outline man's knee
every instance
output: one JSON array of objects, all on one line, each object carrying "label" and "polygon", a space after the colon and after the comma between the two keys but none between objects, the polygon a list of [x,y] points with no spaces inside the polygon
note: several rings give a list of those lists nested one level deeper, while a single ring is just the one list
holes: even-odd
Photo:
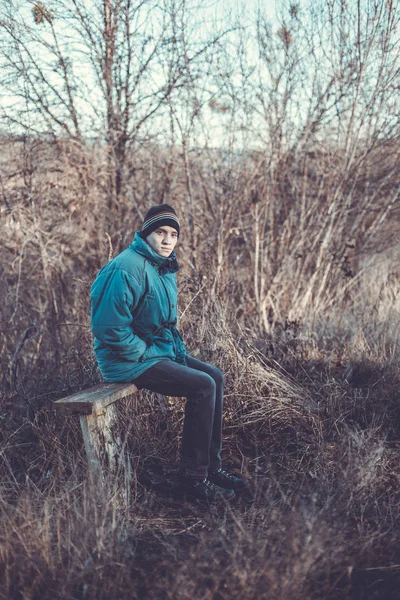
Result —
[{"label": "man's knee", "polygon": [[205,393],[211,393],[212,397],[214,395],[216,388],[216,382],[214,378],[210,375],[206,373],[202,373],[200,387]]},{"label": "man's knee", "polygon": [[223,372],[216,367],[212,366],[212,371],[210,374],[214,381],[217,387],[218,386],[224,385],[224,376]]}]

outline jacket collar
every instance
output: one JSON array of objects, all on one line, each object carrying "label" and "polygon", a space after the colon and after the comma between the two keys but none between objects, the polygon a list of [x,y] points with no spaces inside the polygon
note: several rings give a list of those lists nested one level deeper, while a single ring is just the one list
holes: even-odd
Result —
[{"label": "jacket collar", "polygon": [[163,257],[156,253],[144,239],[140,237],[139,232],[136,232],[130,248],[139,254],[145,257],[150,262],[155,265],[160,273],[170,272],[173,273],[178,271],[180,267],[177,261],[175,252],[173,251],[169,257]]}]

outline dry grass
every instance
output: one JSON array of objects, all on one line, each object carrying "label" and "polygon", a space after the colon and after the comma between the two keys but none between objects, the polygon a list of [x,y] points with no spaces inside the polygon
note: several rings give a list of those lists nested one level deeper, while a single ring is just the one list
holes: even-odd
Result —
[{"label": "dry grass", "polygon": [[[264,232],[264,284],[270,304],[266,304],[255,287],[254,206],[243,202],[251,173],[248,165],[238,165],[222,221],[213,221],[200,190],[197,234],[198,271],[191,271],[189,242],[182,235],[181,328],[193,354],[222,368],[226,377],[224,464],[244,473],[252,479],[252,493],[229,506],[206,508],[177,502],[161,489],[175,471],[183,416],[183,401],[170,397],[167,403],[146,392],[120,405],[120,424],[134,476],[126,509],[117,508],[116,498],[126,476],[122,471],[101,498],[87,487],[84,450],[77,421],[58,418],[51,409],[52,400],[100,380],[92,354],[88,314],[88,289],[97,268],[107,260],[109,249],[97,158],[85,156],[78,174],[67,160],[60,175],[53,175],[65,153],[41,167],[41,178],[33,192],[13,177],[5,189],[10,207],[1,226],[3,250],[1,268],[8,286],[2,286],[1,353],[3,385],[0,410],[0,598],[52,600],[56,598],[97,599],[123,598],[317,600],[395,599],[400,573],[400,546],[397,532],[400,508],[399,327],[399,278],[396,255],[383,244],[392,240],[398,223],[383,221],[377,237],[380,254],[367,250],[368,224],[377,220],[368,213],[360,228],[361,261],[354,276],[343,274],[344,254],[338,260],[330,252],[341,240],[344,247],[350,221],[337,219],[331,245],[312,255],[314,221],[304,222],[302,231],[296,230],[295,197],[269,205],[284,235],[278,240],[279,227]],[[115,253],[128,244],[139,219],[125,197],[121,211],[128,216],[119,230],[109,231]],[[327,231],[329,198],[314,197],[321,231]],[[301,267],[294,267],[300,246],[310,254]],[[20,160],[19,149],[14,147],[8,167]],[[313,182],[309,182],[309,215],[312,215]],[[146,190],[146,181],[137,180],[137,192]],[[227,236],[221,247],[218,225]],[[200,180],[200,163],[192,167]],[[319,279],[327,268],[330,277]]]}]

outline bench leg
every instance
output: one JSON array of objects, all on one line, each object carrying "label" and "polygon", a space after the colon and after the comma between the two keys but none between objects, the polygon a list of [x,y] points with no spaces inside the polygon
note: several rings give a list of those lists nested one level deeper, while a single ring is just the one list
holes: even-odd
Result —
[{"label": "bench leg", "polygon": [[80,422],[83,435],[85,449],[88,461],[89,477],[92,485],[96,487],[103,487],[106,474],[123,476],[125,480],[125,489],[123,490],[124,504],[129,505],[130,475],[129,461],[125,459],[125,455],[122,442],[118,431],[117,412],[115,404],[110,404],[109,406],[97,410],[90,415],[80,415]]}]

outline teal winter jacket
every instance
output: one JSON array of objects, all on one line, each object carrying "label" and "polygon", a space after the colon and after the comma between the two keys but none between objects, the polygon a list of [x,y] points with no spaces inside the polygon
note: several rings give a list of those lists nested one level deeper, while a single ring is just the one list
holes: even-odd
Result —
[{"label": "teal winter jacket", "polygon": [[186,365],[186,352],[182,338],[177,328],[177,295],[176,272],[180,269],[174,252],[167,258],[158,255],[136,232],[132,245],[101,268],[92,286],[91,293],[91,321],[94,340],[94,350],[101,374],[108,382],[132,381],[153,365],[162,360],[172,360]]}]

